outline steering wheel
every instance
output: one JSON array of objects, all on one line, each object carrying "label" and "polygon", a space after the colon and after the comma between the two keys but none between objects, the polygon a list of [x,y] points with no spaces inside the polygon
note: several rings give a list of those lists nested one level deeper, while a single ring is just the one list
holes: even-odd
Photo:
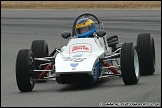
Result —
[{"label": "steering wheel", "polygon": [[72,36],[73,38],[76,34],[75,27],[78,20],[82,17],[87,17],[91,16],[97,20],[99,27],[99,29],[103,30],[104,28],[103,29],[103,24],[94,14],[88,13],[84,13],[80,15],[75,19],[75,20],[73,24],[72,32]]}]

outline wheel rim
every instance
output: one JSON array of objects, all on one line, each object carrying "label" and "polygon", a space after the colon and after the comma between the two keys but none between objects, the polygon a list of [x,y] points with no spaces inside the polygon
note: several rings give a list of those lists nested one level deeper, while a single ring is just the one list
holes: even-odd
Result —
[{"label": "wheel rim", "polygon": [[139,62],[137,52],[138,51],[134,50],[134,64],[135,74],[137,78],[138,80],[139,78]]},{"label": "wheel rim", "polygon": [[156,64],[155,57],[155,48],[154,43],[154,39],[152,37],[152,40],[153,44],[152,42],[153,46],[152,44],[153,50],[152,48],[153,52],[153,64],[154,70],[156,68]]},{"label": "wheel rim", "polygon": [[30,57],[29,62],[29,66],[31,67],[33,63],[33,59],[34,58]]},{"label": "wheel rim", "polygon": [[[30,69],[31,69],[34,63],[33,64],[34,61],[32,56],[30,56],[29,61],[29,65]],[[33,87],[34,83],[32,80],[33,78],[33,74],[30,74],[30,82]]]}]

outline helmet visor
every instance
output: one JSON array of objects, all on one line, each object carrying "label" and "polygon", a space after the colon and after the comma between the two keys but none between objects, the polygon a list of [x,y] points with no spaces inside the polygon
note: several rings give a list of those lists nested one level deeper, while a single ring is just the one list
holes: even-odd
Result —
[{"label": "helmet visor", "polygon": [[84,26],[86,27],[78,28],[76,30],[77,34],[82,34],[89,31],[89,30],[88,26]]},{"label": "helmet visor", "polygon": [[93,30],[94,24],[93,23],[90,25],[79,28],[76,28],[77,35],[78,34],[82,34],[91,30],[92,28]]}]

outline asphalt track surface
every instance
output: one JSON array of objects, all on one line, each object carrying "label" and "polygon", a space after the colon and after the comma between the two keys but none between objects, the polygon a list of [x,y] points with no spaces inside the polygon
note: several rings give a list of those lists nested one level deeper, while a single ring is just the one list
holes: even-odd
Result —
[{"label": "asphalt track surface", "polygon": [[[127,102],[135,102],[139,103],[146,102],[146,104],[150,104],[150,102],[159,106],[161,106],[161,10],[1,10],[1,76],[1,106],[4,107],[80,107],[98,107],[101,102],[104,107],[109,102],[114,102],[118,103]],[[32,92],[22,93],[18,90],[16,82],[15,71],[15,66],[17,54],[20,49],[29,49],[31,44],[33,40],[42,39],[48,43],[50,54],[55,47],[59,48],[63,45],[66,45],[66,40],[63,40],[63,44],[61,45],[62,41],[61,32],[66,30],[71,31],[72,25],[75,18],[79,15],[85,12],[91,12],[100,18],[101,21],[103,21],[108,36],[115,34],[117,34],[120,42],[132,42],[136,45],[137,35],[140,33],[145,33],[143,32],[151,33],[154,38],[155,43],[156,57],[156,70],[154,75],[148,76],[141,76],[138,85],[130,85],[128,86],[124,85],[122,78],[117,77],[107,78],[100,81],[92,85],[84,84],[86,85],[65,85],[57,84],[57,82],[36,83],[36,84]]]}]

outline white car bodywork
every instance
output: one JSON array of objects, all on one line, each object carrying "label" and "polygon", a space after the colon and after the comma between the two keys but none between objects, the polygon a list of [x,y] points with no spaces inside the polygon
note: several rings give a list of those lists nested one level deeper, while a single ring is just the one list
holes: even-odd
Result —
[{"label": "white car bodywork", "polygon": [[62,47],[61,52],[57,54],[56,58],[55,59],[55,71],[56,77],[59,77],[60,74],[65,74],[82,73],[88,73],[89,75],[93,75],[93,68],[99,60],[99,58],[103,58],[105,54],[106,55],[110,55],[112,53],[110,47],[108,47],[106,40],[106,36],[102,37],[98,37],[88,38],[76,38],[70,39],[67,45],[67,46]]}]

